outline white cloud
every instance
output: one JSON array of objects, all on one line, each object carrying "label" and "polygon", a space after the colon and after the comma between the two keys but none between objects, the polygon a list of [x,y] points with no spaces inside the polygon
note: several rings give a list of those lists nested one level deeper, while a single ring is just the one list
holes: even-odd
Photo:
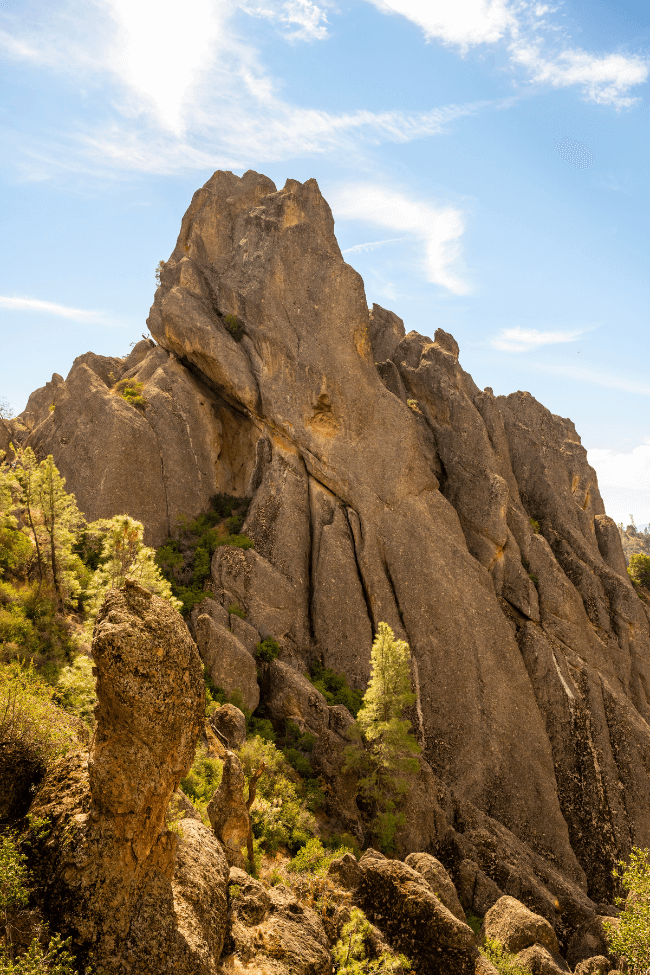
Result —
[{"label": "white cloud", "polygon": [[416,24],[423,32],[427,40],[439,40],[450,46],[458,46],[463,54],[472,46],[485,43],[493,43],[501,39],[506,32],[516,27],[516,20],[505,0],[454,0],[450,2],[433,2],[429,0],[368,0],[385,13],[401,15]]},{"label": "white cloud", "polygon": [[630,89],[647,81],[649,73],[649,64],[640,57],[632,57],[620,54],[612,54],[601,56],[593,55],[581,49],[569,49],[561,51],[549,58],[541,54],[541,43],[517,42],[509,47],[513,62],[524,67],[533,82],[548,85],[555,88],[579,86],[587,100],[600,104],[611,105],[617,108],[627,107],[638,101],[628,95]]},{"label": "white cloud", "polygon": [[360,253],[372,251],[380,247],[390,243],[399,242],[405,238],[394,238],[360,244],[352,246],[342,251],[342,254]]},{"label": "white cloud", "polygon": [[262,1],[256,5],[240,3],[241,9],[252,16],[269,20],[290,29],[285,32],[285,36],[292,40],[321,40],[328,37],[327,22],[327,16],[324,9],[310,0],[282,0],[274,2],[270,0]]},{"label": "white cloud", "polygon": [[[448,3],[425,0],[367,0],[384,13],[402,15],[420,28],[428,41],[436,39],[447,46],[458,48],[463,56],[473,45],[506,43],[511,64],[524,70],[532,82],[557,88],[578,86],[587,101],[613,106],[618,109],[634,104],[638,100],[630,96],[630,89],[647,81],[650,69],[649,62],[640,57],[616,53],[597,55],[570,45],[561,46],[559,25],[545,15],[556,13],[558,8],[522,0],[458,0]],[[545,30],[553,43],[549,49],[546,39],[539,35]]]},{"label": "white cloud", "polygon": [[79,321],[95,321],[106,320],[103,312],[78,309],[61,305],[56,303],[29,298],[0,296],[0,309],[5,309],[11,311],[25,311],[42,314],[47,314]]},{"label": "white cloud", "polygon": [[648,522],[650,514],[650,442],[638,446],[629,453],[619,452],[608,449],[588,448],[588,460],[597,472],[599,485],[607,512],[615,521],[627,524],[629,520],[629,513],[633,514],[637,523]]},{"label": "white cloud", "polygon": [[460,239],[465,229],[463,216],[459,210],[453,207],[436,207],[428,203],[410,198],[404,194],[379,185],[361,183],[347,185],[330,194],[331,205],[337,219],[359,220],[367,223],[385,227],[410,235],[424,244],[425,255],[422,264],[428,280],[460,295],[468,293],[470,288],[454,271],[453,266],[459,260],[461,253]]},{"label": "white cloud", "polygon": [[587,329],[568,331],[547,331],[543,332],[536,329],[513,328],[503,330],[491,340],[491,344],[499,350],[511,352],[531,351],[545,345],[572,342],[577,340]]}]

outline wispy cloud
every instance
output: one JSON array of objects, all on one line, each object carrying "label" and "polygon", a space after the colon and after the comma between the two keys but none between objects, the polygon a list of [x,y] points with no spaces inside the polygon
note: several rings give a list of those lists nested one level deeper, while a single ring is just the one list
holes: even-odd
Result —
[{"label": "wispy cloud", "polygon": [[376,249],[390,243],[400,242],[405,239],[400,237],[401,238],[394,238],[360,244],[348,248],[342,251],[343,254],[348,254],[368,252]]},{"label": "wispy cloud", "polygon": [[310,0],[266,0],[259,3],[240,3],[241,9],[252,16],[266,19],[277,24],[284,29],[284,35],[290,40],[300,40],[305,41],[322,40],[328,37],[327,19],[326,10]]},{"label": "wispy cloud", "polygon": [[579,87],[587,101],[613,106],[618,109],[632,105],[638,100],[629,94],[633,88],[647,81],[650,73],[650,61],[641,57],[619,53],[593,54],[572,44],[549,15],[556,12],[558,8],[526,0],[457,0],[453,3],[432,3],[428,0],[367,0],[381,11],[403,16],[420,28],[428,41],[437,40],[449,47],[457,48],[463,56],[473,47],[503,42],[512,67],[523,69],[530,82],[555,88]]},{"label": "wispy cloud", "polygon": [[346,185],[329,194],[332,208],[337,218],[356,220],[397,230],[421,242],[424,246],[423,269],[428,280],[460,295],[468,293],[471,288],[458,276],[454,268],[461,256],[460,238],[465,230],[464,218],[459,209],[449,206],[438,207],[428,202],[414,199],[404,194],[381,185],[366,183]]},{"label": "wispy cloud", "polygon": [[512,352],[533,351],[542,346],[560,343],[574,342],[589,329],[583,329],[567,331],[541,331],[534,329],[513,328],[503,330],[491,340],[492,346],[502,351]]},{"label": "wispy cloud", "polygon": [[583,382],[606,388],[619,390],[629,393],[645,396],[650,396],[650,383],[632,378],[628,375],[618,375],[607,370],[601,369],[587,365],[583,366],[572,363],[548,362],[542,362],[532,359],[521,360],[526,369],[536,372],[569,379],[573,381]]},{"label": "wispy cloud", "polygon": [[9,311],[21,311],[51,315],[78,321],[91,321],[104,324],[115,324],[105,312],[73,308],[56,303],[32,298],[0,296],[0,309],[5,309]]},{"label": "wispy cloud", "polygon": [[630,513],[634,514],[638,522],[647,522],[650,511],[650,442],[645,442],[627,453],[608,449],[588,448],[588,461],[595,468],[598,478],[599,486],[608,514],[618,522],[628,523]]}]

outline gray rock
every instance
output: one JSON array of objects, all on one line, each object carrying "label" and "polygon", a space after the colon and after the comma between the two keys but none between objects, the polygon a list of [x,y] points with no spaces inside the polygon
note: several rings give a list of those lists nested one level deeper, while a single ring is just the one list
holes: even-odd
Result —
[{"label": "gray rock", "polygon": [[245,869],[246,863],[242,850],[249,833],[250,819],[244,795],[245,781],[243,769],[237,756],[231,751],[226,751],[223,763],[223,773],[221,783],[208,804],[207,812],[214,834],[221,843],[229,866]]},{"label": "gray rock", "polygon": [[617,959],[609,951],[608,937],[603,925],[605,921],[617,925],[617,920],[612,918],[599,915],[582,924],[575,932],[568,945],[566,957],[569,965],[574,968],[581,962],[597,956],[605,956],[615,964]]},{"label": "gray rock", "polygon": [[408,854],[404,862],[417,871],[427,882],[436,895],[452,914],[464,923],[466,919],[464,911],[460,903],[454,884],[442,864],[434,857],[429,854],[421,852]]},{"label": "gray rock", "polygon": [[249,623],[238,616],[231,614],[229,619],[231,631],[240,642],[252,656],[255,656],[257,644],[260,640],[260,635],[256,629]]},{"label": "gray rock", "polygon": [[570,969],[562,957],[557,952],[551,952],[545,947],[540,944],[536,944],[517,953],[516,962],[534,975],[571,975]]},{"label": "gray rock", "polygon": [[243,702],[249,710],[254,711],[258,704],[260,695],[255,661],[244,647],[230,631],[219,625],[209,615],[199,615],[196,624],[196,637],[200,655],[216,686],[221,687],[229,694],[238,691],[242,694]]},{"label": "gray rock", "polygon": [[227,740],[227,747],[232,750],[238,749],[246,740],[246,720],[244,714],[232,704],[228,703],[218,708],[210,717],[210,721],[214,729],[218,731]]},{"label": "gray rock", "polygon": [[362,872],[357,860],[351,853],[346,853],[341,857],[332,861],[328,869],[328,875],[334,879],[339,885],[351,890],[356,890],[360,885],[362,878]]},{"label": "gray rock", "polygon": [[263,681],[265,705],[270,718],[276,722],[293,721],[303,733],[307,731],[318,736],[328,728],[330,717],[328,705],[324,697],[310,682],[305,676],[277,658],[265,670]]},{"label": "gray rock", "polygon": [[611,961],[605,956],[601,955],[597,955],[584,960],[578,963],[575,967],[575,971],[574,975],[606,975],[611,972],[613,966]]}]

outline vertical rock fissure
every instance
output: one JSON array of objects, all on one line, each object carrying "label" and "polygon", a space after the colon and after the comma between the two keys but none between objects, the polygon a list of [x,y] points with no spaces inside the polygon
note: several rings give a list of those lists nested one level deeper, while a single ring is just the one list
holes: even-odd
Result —
[{"label": "vertical rock fissure", "polygon": [[[355,564],[367,612],[372,628],[373,634],[377,632],[377,622],[374,617],[370,594],[367,588],[366,583],[359,559],[354,532],[349,518],[347,505],[342,504],[343,512],[350,537]],[[359,525],[361,523],[359,518]]]}]

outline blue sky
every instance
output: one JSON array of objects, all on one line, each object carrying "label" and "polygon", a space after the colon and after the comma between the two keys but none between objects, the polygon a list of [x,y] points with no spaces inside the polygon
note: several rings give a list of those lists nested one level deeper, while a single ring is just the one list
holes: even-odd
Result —
[{"label": "blue sky", "polygon": [[0,1],[0,186],[3,223],[0,281],[0,395],[21,411],[30,392],[87,350],[122,356],[141,335],[154,292],[154,267],[170,254],[191,194],[217,169],[259,170],[282,186],[286,178],[317,179],[334,212],[338,239],[347,259],[364,277],[368,299],[398,312],[407,327],[432,336],[437,326],[453,333],[461,346],[461,362],[479,384],[502,394],[525,388],[554,412],[573,419],[597,471],[609,513],[617,520],[646,522],[650,513],[650,377],[645,359],[650,298],[647,237],[650,224],[650,14],[647,6],[630,0],[548,3],[508,0],[188,0],[61,0],[57,3]]}]

